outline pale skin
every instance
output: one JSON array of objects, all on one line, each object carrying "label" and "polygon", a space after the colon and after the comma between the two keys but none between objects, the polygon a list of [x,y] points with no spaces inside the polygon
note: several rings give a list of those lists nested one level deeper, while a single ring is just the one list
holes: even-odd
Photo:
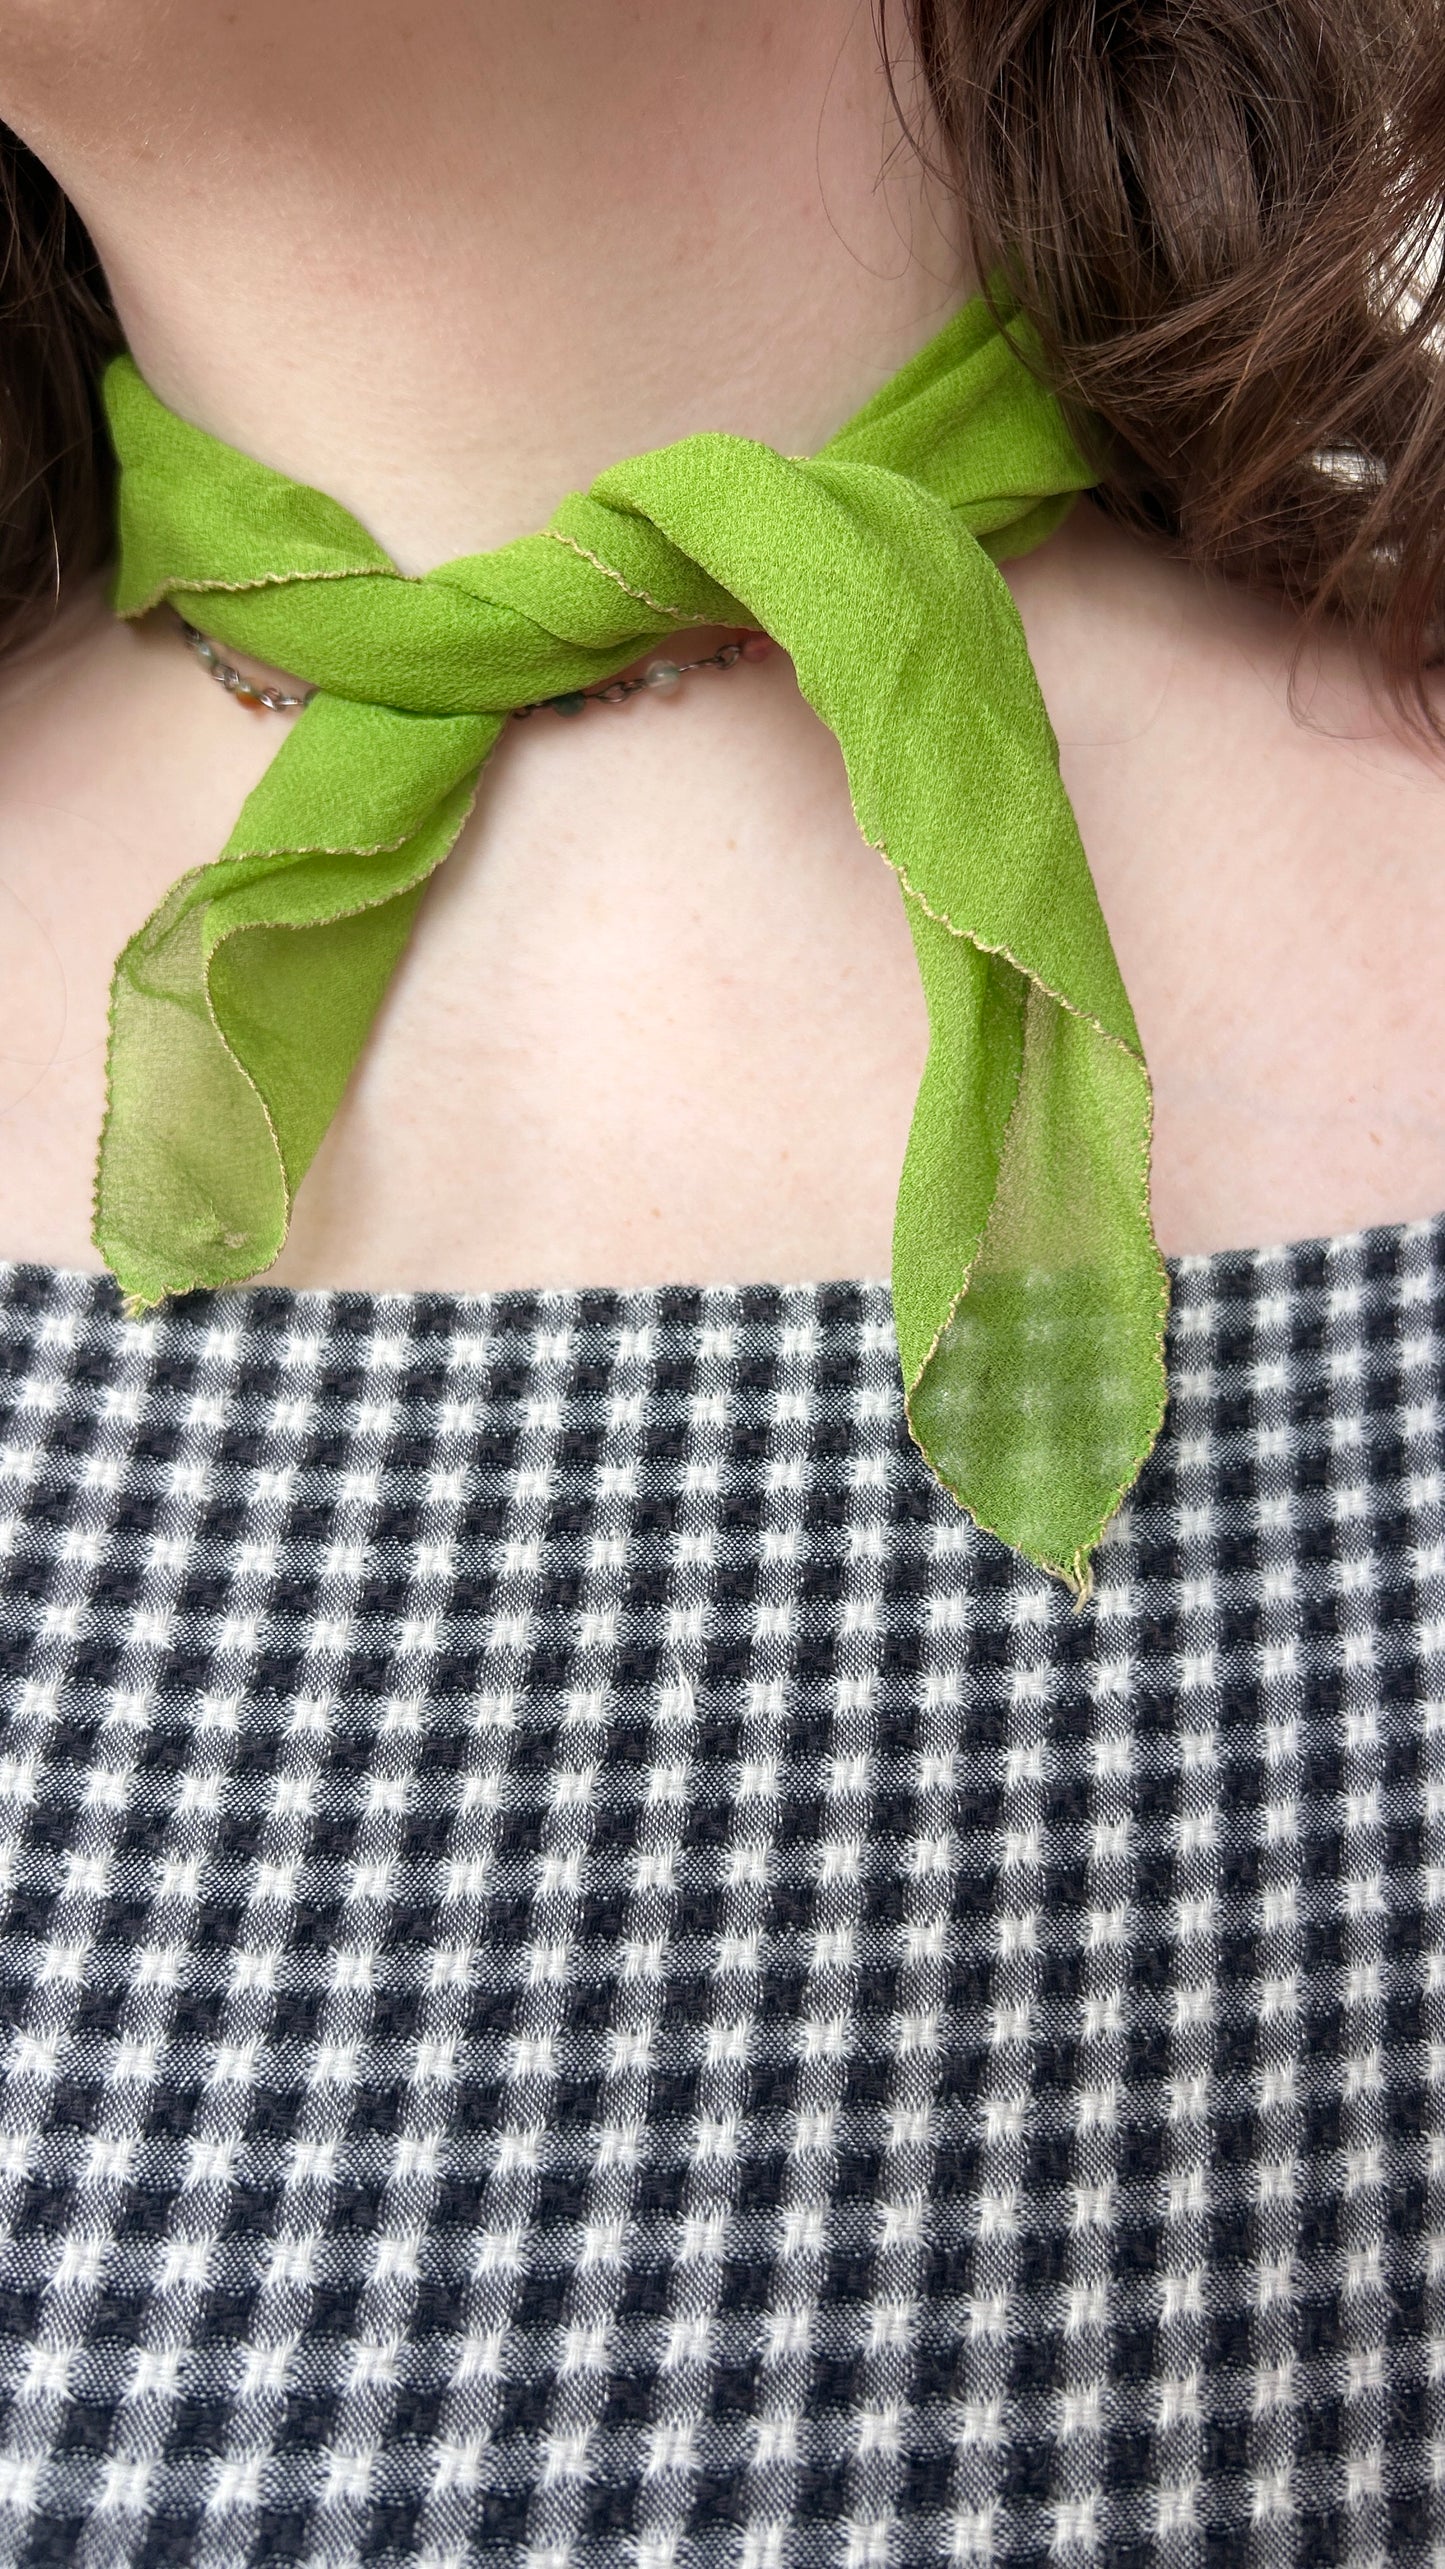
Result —
[{"label": "pale skin", "polygon": [[[818,445],[968,294],[951,207],[895,136],[867,9],[847,0],[680,10],[663,0],[563,0],[522,10],[494,0],[249,0],[242,10],[173,8],[166,0],[0,0],[0,109],[53,167],[93,229],[142,370],[187,417],[346,502],[409,571],[525,533],[609,462],[701,427],[727,427],[801,454]],[[852,820],[840,754],[779,655],[610,712],[508,726],[297,1208],[278,1281],[383,1288],[814,1278],[887,1273],[894,1192],[927,1032],[898,891]],[[1445,762],[1399,736],[1365,659],[1343,640],[1311,648],[1289,690],[1298,637],[1285,614],[1163,561],[1086,510],[1010,573],[1157,1088],[1154,1216],[1166,1251],[1212,1251],[1433,1214],[1445,1204]],[[0,672],[0,1254],[94,1269],[89,1197],[114,953],[178,873],[215,855],[291,718],[247,716],[205,680],[162,616],[122,629],[92,591],[42,650]]]}]

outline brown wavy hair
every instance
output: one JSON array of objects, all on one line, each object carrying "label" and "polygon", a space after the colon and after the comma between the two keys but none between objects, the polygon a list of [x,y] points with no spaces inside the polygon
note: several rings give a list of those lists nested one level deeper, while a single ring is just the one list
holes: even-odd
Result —
[{"label": "brown wavy hair", "polygon": [[[1101,505],[1191,561],[1283,596],[1302,616],[1342,621],[1376,647],[1401,702],[1439,729],[1425,674],[1445,653],[1445,278],[1439,253],[1445,201],[1445,21],[1441,0],[898,0],[925,86],[925,133],[913,130],[913,103],[894,99],[913,144],[961,196],[976,272],[1000,283],[1038,327],[1049,375],[1099,464]],[[42,632],[72,586],[102,566],[112,543],[112,465],[98,401],[98,372],[122,337],[92,243],[56,182],[14,134],[0,126],[0,651]],[[873,0],[885,61],[890,0]]]},{"label": "brown wavy hair", "polygon": [[53,177],[10,129],[0,124],[0,519],[0,651],[12,651],[41,636],[78,582],[102,567],[113,543],[113,461],[99,401],[99,376],[105,359],[122,344],[122,333],[89,235]]},{"label": "brown wavy hair", "polygon": [[[1050,379],[1101,469],[1100,501],[1110,514],[1192,561],[1283,597],[1306,619],[1342,621],[1377,648],[1395,696],[1432,730],[1445,729],[1425,672],[1445,655],[1445,276],[1445,15],[1440,0],[902,0],[927,93],[931,137],[914,143],[959,191],[977,273],[1004,288],[1039,329]],[[874,10],[887,58],[887,0]]]}]

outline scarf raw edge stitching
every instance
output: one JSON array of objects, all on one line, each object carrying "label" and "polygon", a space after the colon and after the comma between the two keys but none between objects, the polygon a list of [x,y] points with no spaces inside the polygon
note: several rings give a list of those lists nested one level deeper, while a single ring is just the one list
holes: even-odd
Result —
[{"label": "scarf raw edge stitching", "polygon": [[599,556],[563,530],[549,526],[539,531],[565,546],[614,582],[627,595],[648,606],[651,610],[668,618],[675,628],[705,627],[710,619],[689,616],[684,609],[667,605],[628,581],[615,569]]},{"label": "scarf raw edge stitching", "polygon": [[266,588],[381,577],[407,579],[410,575],[378,565],[357,564],[336,570],[315,569],[302,572],[262,574],[243,581],[226,581],[215,578],[182,579],[168,576],[160,582],[153,593],[119,614],[122,621],[134,622],[176,594],[208,594],[239,595]]}]

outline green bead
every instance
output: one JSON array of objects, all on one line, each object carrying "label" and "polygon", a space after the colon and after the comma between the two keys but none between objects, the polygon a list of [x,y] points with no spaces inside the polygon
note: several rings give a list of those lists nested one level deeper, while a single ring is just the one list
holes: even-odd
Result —
[{"label": "green bead", "polygon": [[557,696],[550,700],[554,710],[561,715],[569,717],[581,713],[587,700],[582,692],[573,692]]}]

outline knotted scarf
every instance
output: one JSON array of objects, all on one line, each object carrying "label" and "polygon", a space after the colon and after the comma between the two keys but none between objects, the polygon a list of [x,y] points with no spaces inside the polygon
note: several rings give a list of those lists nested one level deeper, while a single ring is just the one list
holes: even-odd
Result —
[{"label": "knotted scarf", "polygon": [[510,709],[607,680],[681,627],[761,627],[791,655],[801,692],[840,742],[859,831],[894,870],[917,952],[931,1035],[896,1202],[893,1299],[910,1428],[935,1474],[978,1522],[1085,1594],[1091,1550],[1150,1449],[1163,1412],[1166,1279],[1148,1219],[1150,1091],[1137,1031],[1098,905],[1019,619],[996,563],[1046,538],[1092,476],[1025,356],[1023,326],[969,303],[811,459],[728,433],[699,433],[619,463],[562,502],[543,531],[408,577],[343,507],[190,426],[153,395],[128,354],[110,361],[102,389],[120,470],[116,613],[137,619],[166,599],[218,641],[297,675],[319,690],[286,735],[217,860],[181,878],[124,950],[116,967],[94,1237],[133,1310],[254,1277],[281,1251],[295,1192],[337,1107],[431,874],[453,846]]}]

